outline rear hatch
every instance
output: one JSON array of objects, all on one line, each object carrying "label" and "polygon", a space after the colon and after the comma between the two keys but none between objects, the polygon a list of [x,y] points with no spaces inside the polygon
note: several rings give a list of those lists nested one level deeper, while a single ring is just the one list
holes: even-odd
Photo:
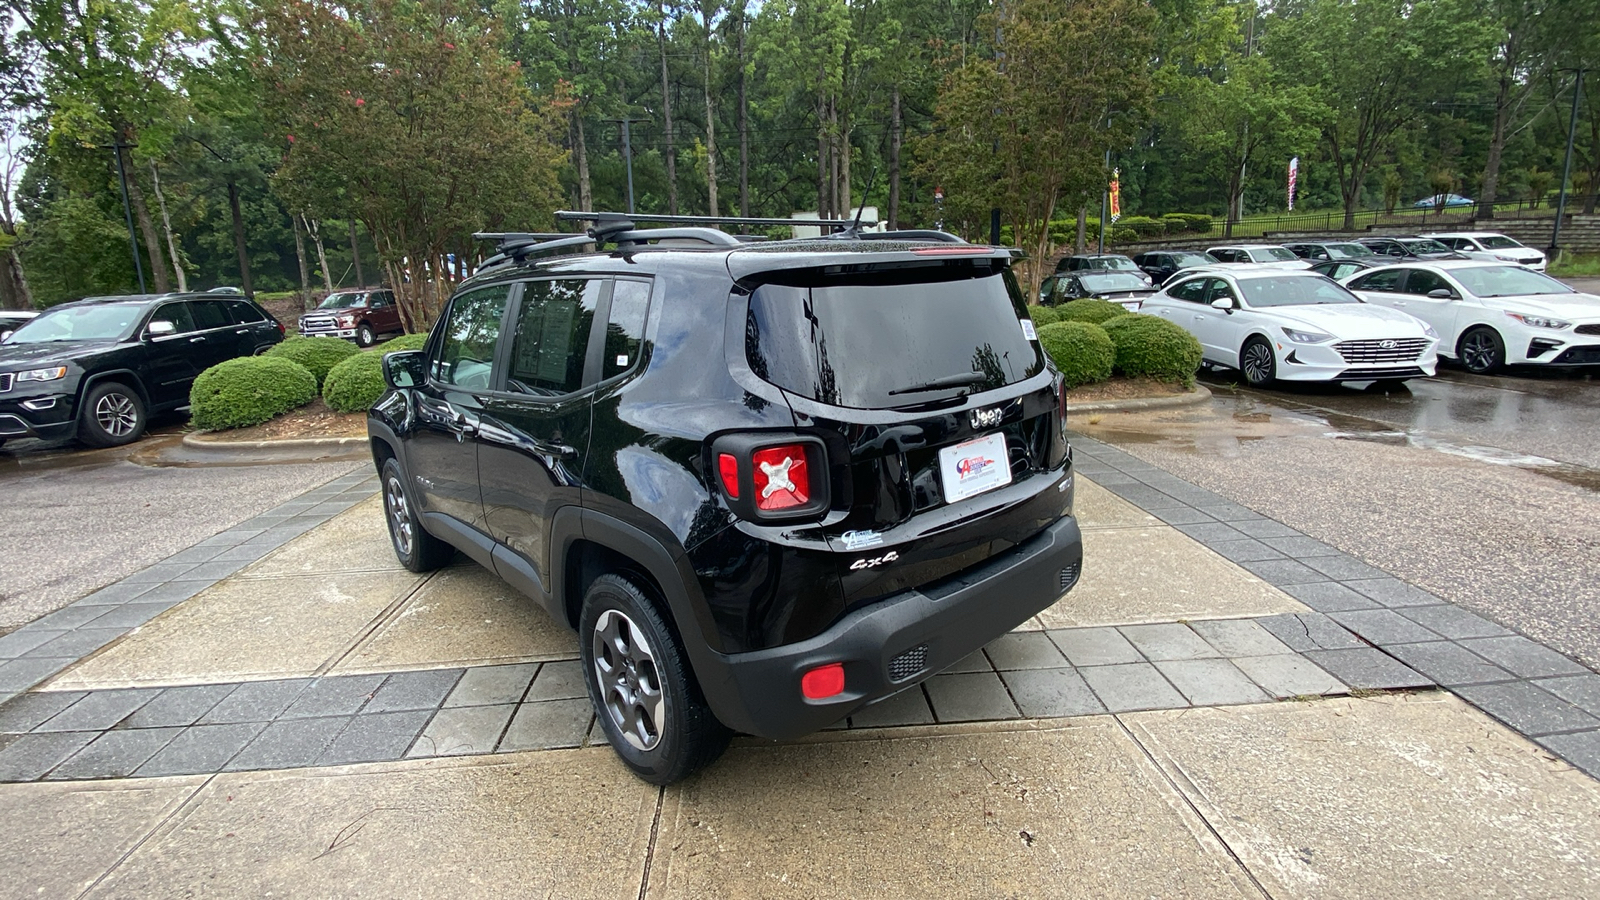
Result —
[{"label": "rear hatch", "polygon": [[833,505],[823,529],[836,553],[847,606],[853,608],[908,588],[934,590],[1047,527],[1070,509],[1071,494],[1061,482],[1068,455],[1062,429],[1059,382],[1037,340],[1008,257],[993,253],[983,258],[934,258],[768,271],[741,282],[749,292],[745,352],[752,373],[783,390],[800,428],[825,438],[834,475]]}]

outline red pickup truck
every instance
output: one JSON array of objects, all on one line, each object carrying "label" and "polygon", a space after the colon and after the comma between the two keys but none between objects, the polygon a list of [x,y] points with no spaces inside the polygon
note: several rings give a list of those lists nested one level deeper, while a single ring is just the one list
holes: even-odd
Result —
[{"label": "red pickup truck", "polygon": [[363,348],[373,346],[381,335],[403,333],[404,327],[392,291],[384,289],[335,292],[327,296],[315,309],[302,314],[298,322],[298,332],[305,336],[333,336],[353,340]]}]

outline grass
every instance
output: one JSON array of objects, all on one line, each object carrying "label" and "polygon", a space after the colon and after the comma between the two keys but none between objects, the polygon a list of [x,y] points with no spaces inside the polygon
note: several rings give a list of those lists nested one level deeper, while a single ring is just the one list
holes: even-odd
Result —
[{"label": "grass", "polygon": [[255,298],[257,302],[262,302],[281,301],[294,299],[299,296],[299,291],[289,291],[267,292],[255,292]]},{"label": "grass", "polygon": [[1600,254],[1580,254],[1562,253],[1560,257],[1549,266],[1549,274],[1566,277],[1595,278],[1600,277]]}]

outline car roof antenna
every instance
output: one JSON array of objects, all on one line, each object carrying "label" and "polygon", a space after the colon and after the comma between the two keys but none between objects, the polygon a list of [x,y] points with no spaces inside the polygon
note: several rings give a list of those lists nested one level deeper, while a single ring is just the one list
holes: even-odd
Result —
[{"label": "car roof antenna", "polygon": [[840,236],[850,238],[856,237],[860,234],[861,220],[864,212],[866,200],[875,185],[877,168],[876,163],[870,173],[866,188],[863,192],[852,223]]}]

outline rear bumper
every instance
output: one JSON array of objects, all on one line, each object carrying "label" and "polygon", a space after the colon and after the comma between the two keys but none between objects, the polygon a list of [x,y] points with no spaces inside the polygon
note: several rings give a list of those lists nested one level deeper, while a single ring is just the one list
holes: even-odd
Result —
[{"label": "rear bumper", "polygon": [[[708,702],[722,723],[738,731],[772,739],[790,739],[820,730],[859,709],[923,681],[1052,605],[1075,583],[1082,569],[1082,542],[1077,520],[1067,516],[1015,548],[933,586],[907,591],[850,614],[823,633],[801,642],[749,653],[719,654],[697,673]],[[845,692],[825,700],[808,700],[800,692],[801,675],[813,667],[841,662],[845,670]]]}]

